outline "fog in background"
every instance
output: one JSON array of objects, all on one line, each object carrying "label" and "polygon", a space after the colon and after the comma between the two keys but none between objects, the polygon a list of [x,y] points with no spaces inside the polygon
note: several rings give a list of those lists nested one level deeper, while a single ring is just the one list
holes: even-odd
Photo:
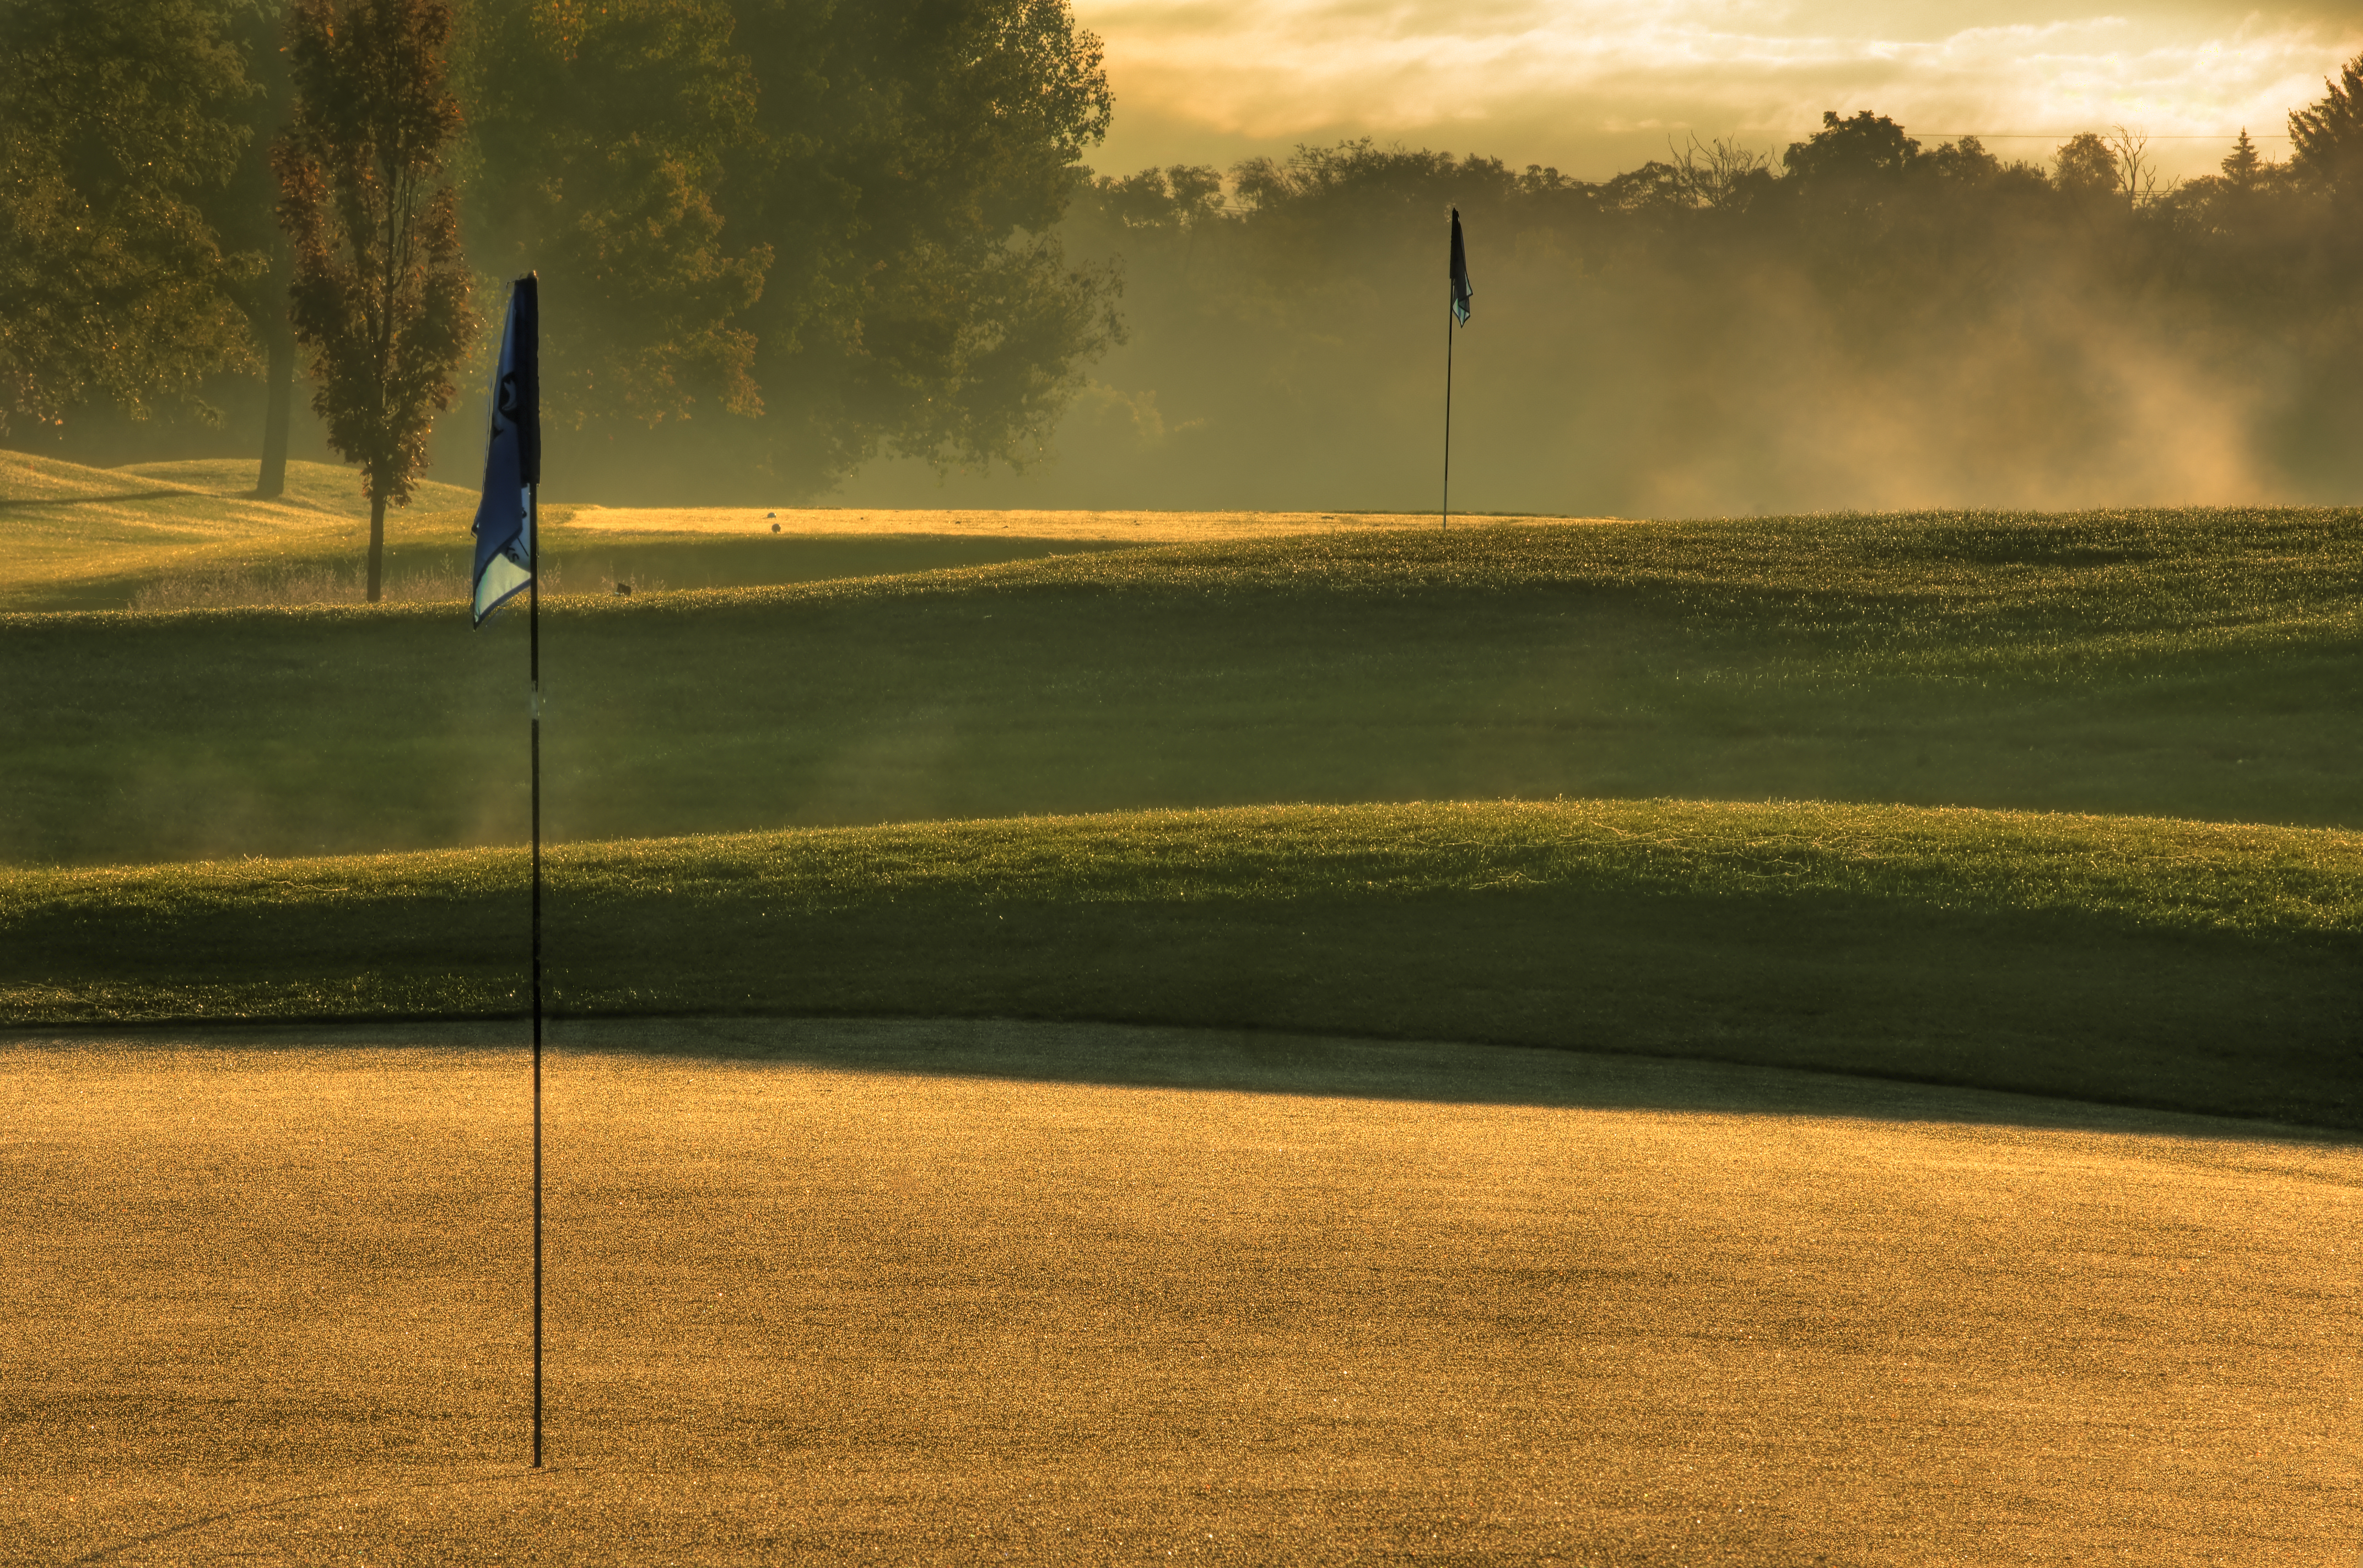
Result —
[{"label": "fog in background", "polygon": [[[610,134],[573,90],[474,102],[462,228],[491,325],[502,276],[540,269],[548,363],[546,498],[616,504],[1432,511],[1443,498],[1448,210],[1462,211],[1476,289],[1473,321],[1453,336],[1452,503],[1456,511],[1647,516],[1925,507],[2022,507],[2357,502],[2363,474],[2363,61],[2313,104],[2314,139],[2223,143],[2206,174],[2173,179],[2138,130],[2109,127],[2036,150],[1942,138],[1864,110],[1786,144],[1685,137],[1614,178],[1588,181],[1518,160],[1355,140],[1238,162],[1095,176],[1076,161],[1109,107],[1090,50],[1056,4],[1028,0],[1039,34],[950,111],[813,141],[810,167],[777,150],[829,116],[778,85],[797,39],[736,27],[716,3],[696,51],[619,34],[613,53],[560,62],[590,82],[751,50],[740,88],[749,127],[693,130],[714,144],[699,190],[627,271],[600,247],[640,193],[578,171],[531,216],[489,171],[571,167]],[[223,423],[83,411],[28,447],[95,463],[260,452],[264,392],[257,376],[223,372],[205,388]],[[480,480],[488,330],[433,438],[431,478],[471,487]],[[1068,108],[1020,136],[991,112],[1004,79],[1070,83]],[[929,58],[860,36],[839,89],[939,75]],[[821,235],[799,191],[835,178],[846,223]],[[292,455],[336,460],[299,395]],[[898,184],[923,156],[940,165],[918,195]],[[687,255],[728,284],[702,291]],[[538,150],[494,159],[504,137]]]},{"label": "fog in background", "polygon": [[871,505],[1426,510],[1439,505],[1443,468],[1448,203],[1461,207],[1476,289],[1473,319],[1453,342],[1452,502],[1457,510],[1647,515],[1945,506],[2029,508],[2355,500],[2363,484],[2352,236],[2268,162],[2169,188],[2143,165],[2139,147],[2088,138],[2037,166],[2011,166],[1971,145],[1917,149],[1893,126],[1866,116],[1825,130],[1784,167],[1708,147],[1597,187],[1479,160],[1350,145],[1249,169],[1214,208],[1205,171],[1101,182],[1069,217],[1070,252],[1121,254],[1129,341],[1095,364],[1055,435],[1055,457],[1020,475],[938,474],[921,463],[874,464],[844,487],[845,501]]}]

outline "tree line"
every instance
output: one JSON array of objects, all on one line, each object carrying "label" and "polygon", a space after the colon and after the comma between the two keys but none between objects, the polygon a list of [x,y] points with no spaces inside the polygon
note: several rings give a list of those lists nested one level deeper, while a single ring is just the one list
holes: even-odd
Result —
[{"label": "tree line", "polygon": [[1063,230],[1074,253],[1122,255],[1132,348],[1113,358],[1061,438],[1074,486],[1033,504],[1119,504],[1115,467],[1174,504],[1382,508],[1435,503],[1448,205],[1464,214],[1478,290],[1475,321],[1462,333],[1454,477],[1503,510],[1652,513],[1949,503],[2077,504],[2120,501],[2349,497],[2363,472],[2363,63],[2357,58],[2289,117],[2291,156],[2272,160],[2242,130],[2207,177],[2167,182],[2139,133],[2116,127],[2071,137],[2039,160],[2002,159],[1973,137],[1926,145],[1888,116],[1825,114],[1820,129],[1776,152],[1696,139],[1608,181],[1579,181],[1548,168],[1354,141],[1218,170],[1181,165],[1093,181]]},{"label": "tree line", "polygon": [[[549,462],[586,493],[697,501],[818,497],[882,454],[973,470],[1027,467],[1056,447],[1063,499],[1082,504],[1400,506],[1426,493],[1447,205],[1467,215],[1480,293],[1466,365],[1471,495],[1511,509],[1654,512],[1963,499],[2024,503],[2335,492],[2363,474],[2347,435],[2363,416],[2363,58],[2289,116],[2290,158],[2267,159],[2244,130],[2208,178],[2167,182],[2137,132],[2080,134],[2038,160],[2005,161],[1971,137],[1931,146],[1866,109],[1773,152],[1697,139],[1608,181],[1359,140],[1218,170],[1186,165],[1098,178],[1082,162],[1114,113],[1097,43],[1059,0],[0,0],[0,407],[16,438],[92,411],[196,411],[239,376],[268,385],[278,454],[299,368],[328,430],[383,501],[398,503],[431,420],[490,351],[476,315],[501,279],[541,273]],[[336,48],[372,28],[409,39],[410,97],[435,134],[410,191],[420,248],[374,318],[351,293],[394,176]],[[383,326],[398,304],[423,326],[416,357],[398,367]]]},{"label": "tree line", "polygon": [[356,410],[377,395],[345,371],[368,314],[345,276],[388,263],[365,233],[409,213],[422,224],[408,307],[434,317],[404,369],[430,412],[452,400],[448,381],[488,351],[475,319],[492,285],[531,268],[543,279],[546,395],[553,462],[593,472],[667,461],[772,477],[788,494],[816,494],[881,450],[973,464],[1023,457],[1055,421],[1076,365],[1115,335],[1112,278],[1067,261],[1055,237],[1084,149],[1104,134],[1112,106],[1098,46],[1059,0],[0,0],[0,412],[16,439],[90,409],[205,414],[224,376],[267,376],[280,406],[299,354],[333,440],[363,467],[389,460],[355,433]]}]

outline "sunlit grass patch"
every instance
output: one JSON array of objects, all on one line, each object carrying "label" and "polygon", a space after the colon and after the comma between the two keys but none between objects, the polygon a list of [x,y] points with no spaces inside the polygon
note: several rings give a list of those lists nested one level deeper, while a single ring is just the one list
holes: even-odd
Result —
[{"label": "sunlit grass patch", "polygon": [[811,913],[909,894],[945,901],[1280,902],[1567,888],[1712,899],[1831,897],[1880,900],[1995,916],[2060,912],[2106,918],[2134,929],[2306,939],[2363,934],[2363,834],[2141,819],[1833,804],[1595,801],[1278,807],[967,822],[568,845],[549,852],[552,884],[586,902],[646,897],[775,899]]},{"label": "sunlit grass patch", "polygon": [[1470,526],[1452,533],[1343,530],[1281,539],[1240,539],[995,567],[958,578],[831,584],[777,591],[804,598],[1090,590],[1226,601],[1236,597],[1512,600],[1525,596],[1603,595],[1668,616],[1713,644],[1775,648],[1848,675],[1996,674],[2060,678],[2091,658],[2355,645],[2363,638],[2363,510],[2193,508],[2049,514],[1936,513],[1625,523],[1530,523]]},{"label": "sunlit grass patch", "polygon": [[2345,1547],[2347,1401],[2357,1154],[2351,1141],[1846,1079],[1542,1053],[1095,1028],[739,1022],[557,1024],[545,1074],[549,1469],[525,1470],[529,1148],[522,1029],[223,1032],[27,1043],[0,1050],[0,1105],[14,1157],[0,1165],[0,1309],[17,1347],[0,1398],[0,1494],[12,1501],[7,1555],[31,1561],[516,1561],[760,1564],[785,1561],[1366,1562],[1390,1561],[1938,1564],[1998,1555],[2061,1562],[2334,1561]]}]

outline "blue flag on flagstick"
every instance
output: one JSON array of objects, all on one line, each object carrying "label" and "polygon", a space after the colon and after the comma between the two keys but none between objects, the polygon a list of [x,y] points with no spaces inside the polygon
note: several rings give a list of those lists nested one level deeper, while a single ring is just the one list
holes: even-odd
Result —
[{"label": "blue flag on flagstick", "polygon": [[480,626],[498,606],[533,583],[536,567],[533,487],[538,484],[540,452],[538,403],[538,277],[529,275],[513,282],[490,402],[490,427],[483,496],[471,530],[476,537],[472,608],[473,624]]},{"label": "blue flag on flagstick", "polygon": [[1449,274],[1451,290],[1451,310],[1457,321],[1465,326],[1470,317],[1473,288],[1469,275],[1460,218],[1456,206],[1451,213]]}]

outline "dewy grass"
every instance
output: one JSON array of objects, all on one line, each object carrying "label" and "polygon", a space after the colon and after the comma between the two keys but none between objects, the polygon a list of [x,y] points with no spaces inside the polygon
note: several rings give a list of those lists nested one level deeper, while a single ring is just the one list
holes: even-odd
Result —
[{"label": "dewy grass", "polygon": [[1700,633],[1787,643],[1795,656],[1859,674],[2067,674],[2080,659],[2315,645],[2350,646],[2363,635],[2363,510],[2153,510],[2058,514],[1914,513],[1709,520],[1669,523],[1477,525],[1453,534],[1358,533],[1165,548],[1013,565],[954,578],[836,584],[786,591],[805,597],[1087,589],[1212,597],[1310,594],[1349,599],[1601,593],[1645,604]]},{"label": "dewy grass", "polygon": [[[1588,801],[1154,812],[567,845],[549,856],[549,952],[553,1004],[562,1013],[835,1012],[1104,1019],[1570,1046],[1807,1066],[2168,1107],[2356,1125],[2357,937],[2363,934],[2363,838],[2350,833],[1901,808]],[[13,874],[0,883],[0,1004],[9,1021],[506,1015],[522,1006],[524,856],[487,852]]]},{"label": "dewy grass", "polygon": [[[439,1031],[360,1046],[291,1029],[259,1049],[200,1038],[28,1043],[0,1053],[0,1317],[13,1335],[0,1423],[11,1562],[792,1563],[1682,1563],[1696,1568],[1973,1562],[2313,1564],[2352,1560],[2354,1243],[2363,1161],[2353,1143],[2060,1114],[2058,1105],[1680,1065],[1102,1031],[798,1024],[689,1032],[560,1023],[546,1078],[548,1470],[526,1471],[527,1172],[521,1030],[490,1048],[429,1049]],[[1155,1052],[1158,1080],[1276,1081],[1277,1093],[1110,1087],[1101,1063]],[[1051,1054],[1047,1072],[1008,1074],[995,1035]]]},{"label": "dewy grass", "polygon": [[[1438,536],[1352,534],[1108,553],[760,590],[562,596],[543,606],[547,828],[558,839],[1274,801],[1581,797],[1808,798],[2343,826],[2363,826],[2363,553],[2353,512],[1782,520],[1659,525],[1514,524]],[[523,837],[521,617],[473,635],[447,605],[0,617],[0,861],[83,863],[427,847]]]},{"label": "dewy grass", "polygon": [[1567,888],[1708,899],[1817,896],[1889,900],[1936,909],[2009,916],[2054,911],[2109,919],[2133,929],[2301,939],[2363,935],[2363,834],[2135,819],[1799,803],[1564,801],[1281,807],[956,823],[577,845],[551,852],[551,884],[590,905],[650,897],[773,900],[810,914],[904,896],[975,903],[1281,901]]}]

